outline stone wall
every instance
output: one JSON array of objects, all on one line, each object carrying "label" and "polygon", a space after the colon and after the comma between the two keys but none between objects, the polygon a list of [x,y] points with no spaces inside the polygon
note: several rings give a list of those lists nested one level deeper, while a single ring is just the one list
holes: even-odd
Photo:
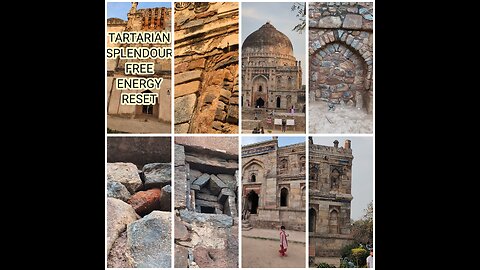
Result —
[{"label": "stone wall", "polygon": [[238,133],[239,103],[238,68],[238,49],[239,45],[238,34],[238,3],[232,2],[191,3],[185,2],[175,2],[175,23],[174,27],[175,35],[175,60],[174,77],[175,91],[174,114],[175,133]]},{"label": "stone wall", "polygon": [[[305,144],[302,143],[280,147],[278,147],[278,141],[275,139],[254,144],[248,145],[242,147],[242,165],[243,213],[242,218],[247,219],[253,227],[264,228],[276,228],[282,225],[286,226],[287,229],[305,231],[305,210],[306,206],[305,185],[305,167],[306,163],[305,154]],[[281,200],[281,194],[282,190],[287,190],[286,205],[282,205]],[[254,208],[258,203],[258,208]],[[259,197],[256,203],[257,198],[255,194]]]},{"label": "stone wall", "polygon": [[[215,267],[232,268],[238,267],[238,198],[238,182],[237,178],[238,172],[238,151],[231,153],[218,149],[210,143],[202,145],[199,137],[177,137],[176,143],[182,143],[183,145],[175,144],[175,200],[174,205],[176,210],[175,227],[175,267],[206,267],[211,268]],[[224,140],[229,141],[235,140],[238,146],[238,138],[229,137],[225,138],[216,137],[215,140],[220,141]],[[225,142],[219,144],[218,148],[227,148]]]},{"label": "stone wall", "polygon": [[354,197],[351,195],[352,171],[353,158],[350,140],[345,140],[343,147],[339,147],[339,142],[335,139],[333,146],[317,145],[313,144],[313,140],[310,139],[309,150],[309,232],[310,257],[315,257],[315,261],[319,262],[320,258],[327,257],[340,257],[340,250],[346,245],[352,242],[350,217],[351,219],[351,201]]},{"label": "stone wall", "polygon": [[140,170],[146,163],[162,162],[164,163],[171,162],[171,137],[107,137],[107,162],[127,162],[134,163]]},{"label": "stone wall", "polygon": [[320,100],[362,108],[371,114],[373,107],[373,2],[311,2],[309,6],[309,50],[310,94],[316,100]]}]

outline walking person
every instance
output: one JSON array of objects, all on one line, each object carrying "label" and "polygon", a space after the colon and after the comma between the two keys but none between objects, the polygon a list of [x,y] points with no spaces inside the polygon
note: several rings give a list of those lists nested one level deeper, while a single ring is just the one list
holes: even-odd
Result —
[{"label": "walking person", "polygon": [[373,268],[373,249],[370,250],[370,255],[366,258],[367,266],[367,268]]},{"label": "walking person", "polygon": [[282,132],[286,132],[286,121],[287,123],[286,119],[282,119]]},{"label": "walking person", "polygon": [[285,232],[285,228],[282,224],[280,234],[280,248],[279,252],[281,257],[287,256],[286,252],[288,247],[288,242],[287,237],[290,235]]}]

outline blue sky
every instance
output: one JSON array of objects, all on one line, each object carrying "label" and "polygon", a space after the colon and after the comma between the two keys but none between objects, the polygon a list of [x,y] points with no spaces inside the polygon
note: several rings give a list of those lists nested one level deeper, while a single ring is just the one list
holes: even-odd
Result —
[{"label": "blue sky", "polygon": [[[120,18],[124,20],[127,20],[127,14],[132,6],[131,2],[107,2],[107,18],[113,18],[111,17]],[[171,2],[139,2],[137,9],[147,8],[164,7],[171,7]]]},{"label": "blue sky", "polygon": [[354,157],[352,164],[352,192],[353,198],[351,208],[351,219],[358,220],[363,216],[364,211],[367,207],[369,202],[373,200],[373,141],[372,137],[318,137],[312,136],[313,138],[314,144],[317,144],[329,146],[333,146],[333,140],[339,140],[339,147],[344,145],[345,140],[347,139],[351,140],[352,153]]},{"label": "blue sky", "polygon": [[305,56],[306,52],[306,30],[302,31],[302,34],[292,30],[300,21],[296,16],[296,12],[291,11],[291,8],[294,2],[266,2],[262,3],[252,2],[242,2],[241,8],[242,16],[242,31],[241,42],[242,44],[249,34],[257,30],[268,21],[279,31],[289,37],[292,43],[296,59],[302,61],[302,84],[306,84],[305,75],[307,73]]},{"label": "blue sky", "polygon": [[[297,137],[293,136],[285,137],[281,137],[279,136],[278,140],[279,146],[282,146],[305,142],[305,137]],[[260,136],[250,137],[252,136],[247,137],[243,136],[241,140],[241,145],[243,146],[244,145],[256,143],[264,141],[270,140],[273,138],[270,136]]]}]

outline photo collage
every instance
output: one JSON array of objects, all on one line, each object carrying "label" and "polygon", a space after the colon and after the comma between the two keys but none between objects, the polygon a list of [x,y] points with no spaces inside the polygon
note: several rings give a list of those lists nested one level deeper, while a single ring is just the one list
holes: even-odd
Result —
[{"label": "photo collage", "polygon": [[216,2],[128,2],[105,1],[105,197],[105,268],[374,268],[374,224],[375,170],[374,41],[374,2],[274,2],[238,1]]}]

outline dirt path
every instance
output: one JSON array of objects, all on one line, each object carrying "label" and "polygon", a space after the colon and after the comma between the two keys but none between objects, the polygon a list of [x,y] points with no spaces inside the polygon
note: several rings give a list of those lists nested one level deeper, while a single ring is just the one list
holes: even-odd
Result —
[{"label": "dirt path", "polygon": [[306,266],[305,261],[305,244],[289,243],[289,247],[287,251],[287,257],[280,257],[278,252],[279,248],[279,241],[257,239],[242,237],[242,267],[245,268],[288,268],[303,268]]},{"label": "dirt path", "polygon": [[113,116],[108,115],[107,118],[107,127],[111,129],[131,133],[170,133],[170,123],[163,123],[158,121],[152,120],[145,121],[144,119],[131,119]]},{"label": "dirt path", "polygon": [[368,114],[363,110],[359,110],[355,108],[342,105],[336,107],[334,111],[329,111],[327,102],[322,101],[315,102],[310,102],[309,108],[309,121],[310,133],[373,133],[373,114]]}]

